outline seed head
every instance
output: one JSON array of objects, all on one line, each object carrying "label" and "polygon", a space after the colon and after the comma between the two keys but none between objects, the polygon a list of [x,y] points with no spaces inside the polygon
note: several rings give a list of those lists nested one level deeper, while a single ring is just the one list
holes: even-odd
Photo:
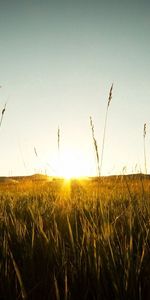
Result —
[{"label": "seed head", "polygon": [[107,106],[108,108],[112,99],[112,95],[113,85],[112,83],[110,90],[108,100],[108,104]]},{"label": "seed head", "polygon": [[144,123],[143,134],[144,139],[146,135],[146,123]]}]

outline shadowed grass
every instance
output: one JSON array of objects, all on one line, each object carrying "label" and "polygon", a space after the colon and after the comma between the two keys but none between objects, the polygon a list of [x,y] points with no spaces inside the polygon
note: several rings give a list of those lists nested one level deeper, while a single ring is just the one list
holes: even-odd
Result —
[{"label": "shadowed grass", "polygon": [[150,252],[150,235],[149,231],[150,209],[149,193],[150,189],[150,181],[148,177],[124,177],[101,178],[100,191],[97,191],[97,179],[81,181],[71,181],[67,191],[63,181],[45,182],[27,182],[15,184],[11,183],[8,190],[3,182],[0,186],[3,190],[0,194],[0,270],[1,274],[0,283],[0,294],[2,299],[57,299],[68,299],[72,300],[81,299],[145,299],[149,300],[150,292],[149,282],[150,278],[149,256]]}]

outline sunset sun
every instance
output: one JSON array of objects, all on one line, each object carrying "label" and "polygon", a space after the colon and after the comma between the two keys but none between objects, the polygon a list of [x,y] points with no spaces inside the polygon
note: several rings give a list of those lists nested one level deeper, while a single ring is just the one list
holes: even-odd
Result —
[{"label": "sunset sun", "polygon": [[82,157],[78,154],[74,152],[70,151],[66,151],[62,153],[60,158],[59,161],[59,168],[58,166],[59,172],[59,176],[60,176],[66,179],[77,178],[85,176],[86,172],[86,166],[84,162],[83,164],[83,160]]}]

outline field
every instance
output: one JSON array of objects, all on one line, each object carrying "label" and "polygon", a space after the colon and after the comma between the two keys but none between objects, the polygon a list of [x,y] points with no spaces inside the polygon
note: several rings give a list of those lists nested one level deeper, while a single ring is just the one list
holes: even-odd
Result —
[{"label": "field", "polygon": [[39,175],[30,177],[1,178],[0,183],[0,299],[11,300],[15,299],[66,300],[105,300],[110,299],[131,300],[150,299],[150,176],[140,174],[136,175],[115,176],[66,181],[62,179],[57,179]]}]

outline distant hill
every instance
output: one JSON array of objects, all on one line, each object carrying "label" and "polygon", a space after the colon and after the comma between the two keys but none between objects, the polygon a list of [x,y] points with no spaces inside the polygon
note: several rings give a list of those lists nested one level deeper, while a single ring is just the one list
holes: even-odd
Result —
[{"label": "distant hill", "polygon": [[[22,176],[0,176],[0,183],[5,182],[5,183],[9,183],[25,181],[46,181],[61,180],[64,178],[54,177],[50,176],[41,174],[32,174],[34,175]],[[142,179],[150,179],[150,174],[146,174],[138,173],[136,174],[118,175],[101,176],[100,178],[95,176],[96,177],[84,177],[83,180],[89,179],[88,180],[96,181],[100,179],[103,180],[120,180],[124,178],[135,180]]]},{"label": "distant hill", "polygon": [[101,180],[116,180],[114,181],[118,180],[121,180],[127,178],[125,179],[132,180],[139,180],[143,179],[141,180],[145,179],[150,180],[150,174],[136,173],[135,174],[117,175],[102,176],[100,177],[89,177],[89,179],[93,180],[91,181],[96,181],[100,179]]},{"label": "distant hill", "polygon": [[51,179],[53,178],[46,175],[38,174],[32,174],[34,175],[22,176],[7,176],[9,177],[5,176],[4,178],[4,176],[0,176],[0,182],[13,182],[28,181],[46,181]]}]

